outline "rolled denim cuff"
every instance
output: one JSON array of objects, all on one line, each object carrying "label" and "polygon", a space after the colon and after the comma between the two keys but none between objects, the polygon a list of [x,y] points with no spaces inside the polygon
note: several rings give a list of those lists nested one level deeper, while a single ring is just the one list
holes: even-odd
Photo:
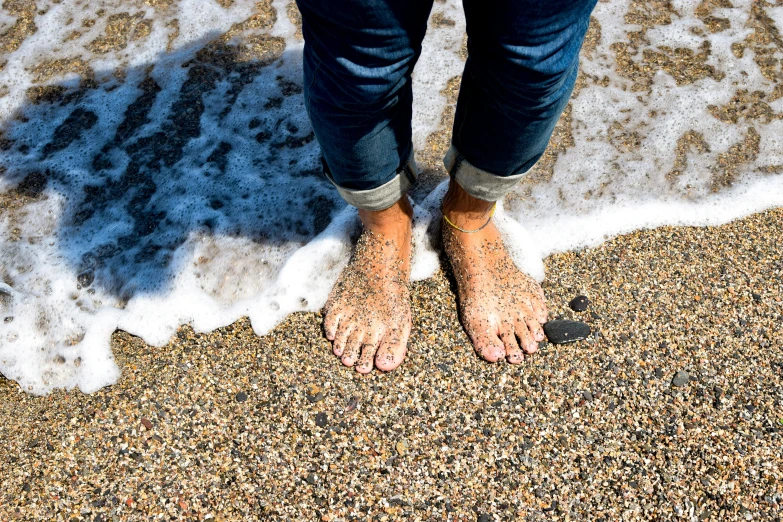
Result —
[{"label": "rolled denim cuff", "polygon": [[452,145],[444,157],[444,164],[451,177],[470,195],[476,198],[487,201],[497,201],[501,199],[526,175],[527,171],[507,176],[500,176],[478,168],[468,162],[462,154]]},{"label": "rolled denim cuff", "polygon": [[407,162],[391,180],[376,188],[364,190],[356,190],[343,188],[336,183],[328,171],[325,173],[328,179],[334,184],[342,198],[349,204],[360,209],[375,211],[384,210],[392,206],[404,196],[416,182],[418,176],[418,172],[412,151]]}]

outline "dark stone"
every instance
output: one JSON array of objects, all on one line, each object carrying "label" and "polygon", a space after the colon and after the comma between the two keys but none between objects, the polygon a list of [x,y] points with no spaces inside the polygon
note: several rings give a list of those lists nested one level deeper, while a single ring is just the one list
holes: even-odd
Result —
[{"label": "dark stone", "polygon": [[311,485],[314,485],[318,483],[318,479],[317,475],[313,473],[309,473],[306,477],[306,482]]},{"label": "dark stone", "polygon": [[323,393],[322,392],[318,392],[318,393],[314,395],[306,394],[306,396],[307,400],[311,403],[316,403],[322,401],[325,397]]},{"label": "dark stone", "polygon": [[593,400],[593,394],[589,391],[583,391],[582,393],[582,397],[583,397],[585,401],[590,402]]},{"label": "dark stone", "polygon": [[235,399],[238,402],[244,402],[247,400],[248,396],[245,392],[244,393],[243,391],[236,394]]},{"label": "dark stone", "polygon": [[4,318],[4,323],[11,323],[14,319],[14,317],[13,316],[9,316]]},{"label": "dark stone", "polygon": [[477,518],[477,522],[490,522],[492,521],[491,517],[487,514],[479,514]]},{"label": "dark stone", "polygon": [[687,385],[690,381],[690,375],[685,371],[681,370],[676,373],[670,384],[675,387],[682,387]]},{"label": "dark stone", "polygon": [[760,302],[761,300],[761,295],[756,293],[752,293],[752,297],[755,302]]},{"label": "dark stone", "polygon": [[589,299],[586,296],[580,295],[570,301],[568,305],[571,309],[577,312],[581,312],[586,311],[590,303]]},{"label": "dark stone", "polygon": [[664,373],[662,369],[660,368],[655,368],[654,373],[654,374],[657,379],[661,379],[663,377]]},{"label": "dark stone", "polygon": [[590,327],[583,322],[566,320],[557,320],[548,322],[543,325],[544,331],[550,343],[555,344],[561,344],[581,340],[590,335],[591,331]]},{"label": "dark stone", "polygon": [[326,413],[322,412],[321,412],[316,415],[315,422],[317,426],[322,428],[326,426],[327,424],[327,417]]},{"label": "dark stone", "polygon": [[84,271],[77,276],[77,282],[80,288],[88,288],[93,282],[95,277],[93,269],[89,269]]}]

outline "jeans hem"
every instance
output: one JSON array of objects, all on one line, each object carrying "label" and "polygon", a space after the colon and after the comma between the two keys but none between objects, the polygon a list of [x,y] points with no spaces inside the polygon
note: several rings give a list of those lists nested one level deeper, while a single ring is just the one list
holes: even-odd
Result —
[{"label": "jeans hem", "polygon": [[444,164],[451,177],[471,196],[486,201],[496,201],[501,199],[526,175],[527,171],[507,176],[500,176],[481,169],[469,163],[453,144],[444,157]]},{"label": "jeans hem", "polygon": [[348,189],[338,185],[327,171],[326,176],[337,189],[342,198],[349,204],[360,209],[372,211],[384,210],[392,206],[406,194],[416,182],[418,176],[418,172],[415,162],[413,151],[412,150],[408,160],[391,180],[376,188],[363,190]]}]

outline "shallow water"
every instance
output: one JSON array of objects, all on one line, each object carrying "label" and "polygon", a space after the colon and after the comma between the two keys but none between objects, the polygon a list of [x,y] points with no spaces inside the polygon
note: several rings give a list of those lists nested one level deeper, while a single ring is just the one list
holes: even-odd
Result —
[{"label": "shallow water", "polygon": [[[357,232],[357,218],[319,173],[319,153],[301,100],[301,47],[293,4],[222,0],[152,0],[131,2],[87,0],[80,2],[6,2],[0,12],[0,320],[0,372],[34,394],[74,385],[87,392],[115,382],[119,374],[109,347],[110,334],[118,327],[163,346],[179,325],[189,323],[197,330],[210,330],[247,315],[261,335],[292,311],[319,309],[350,252],[350,240]],[[558,126],[547,154],[505,202],[497,219],[518,264],[542,279],[542,257],[552,252],[597,244],[611,235],[663,224],[718,224],[783,202],[783,2],[771,7],[748,1],[694,3],[626,1],[599,2],[583,52],[582,73],[571,104]],[[464,20],[456,2],[436,3],[423,53],[415,73],[414,143],[422,160],[435,141],[427,140],[448,123],[449,83],[462,69]],[[439,262],[426,233],[444,186],[418,198],[414,279],[427,278]]]}]

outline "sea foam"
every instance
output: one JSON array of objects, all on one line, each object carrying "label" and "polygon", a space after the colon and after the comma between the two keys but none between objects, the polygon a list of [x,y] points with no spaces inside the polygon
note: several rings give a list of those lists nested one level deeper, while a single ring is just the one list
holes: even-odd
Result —
[{"label": "sea foam", "polygon": [[[13,44],[8,34],[18,34],[19,13],[0,8],[0,64],[0,227],[0,372],[36,395],[61,387],[92,391],[117,381],[119,373],[110,349],[110,333],[120,328],[162,347],[182,323],[206,332],[248,315],[258,335],[266,333],[291,312],[320,310],[348,256],[359,227],[356,211],[343,203],[319,171],[319,150],[305,113],[301,93],[301,50],[293,4],[191,0],[151,3],[91,0],[84,2],[38,2],[34,30]],[[540,280],[544,277],[542,257],[555,252],[595,245],[613,235],[667,224],[715,225],[783,203],[783,50],[780,43],[783,9],[740,0],[706,13],[695,2],[673,1],[671,9],[641,2],[611,0],[598,3],[583,55],[580,81],[547,155],[499,206],[497,223],[517,264]],[[448,80],[461,74],[465,21],[458,1],[437,2],[414,78],[414,145],[421,154],[429,136],[442,128]],[[413,279],[428,278],[439,267],[433,232],[444,183],[415,202]]]}]

